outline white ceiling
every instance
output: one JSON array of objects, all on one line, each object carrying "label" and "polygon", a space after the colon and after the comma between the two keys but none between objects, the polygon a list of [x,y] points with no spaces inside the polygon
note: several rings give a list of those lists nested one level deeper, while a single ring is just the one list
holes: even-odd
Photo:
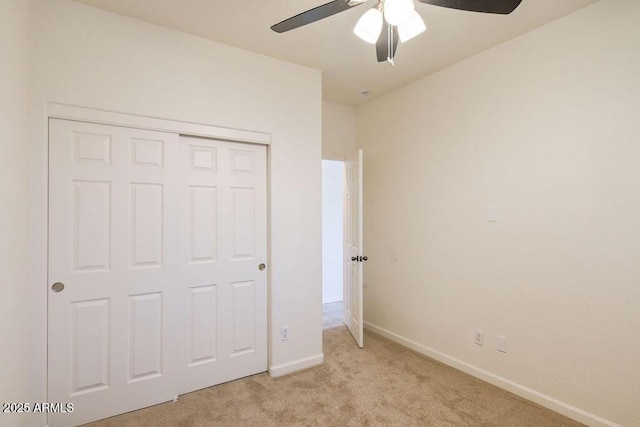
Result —
[{"label": "white ceiling", "polygon": [[[493,15],[448,9],[416,2],[416,8],[428,26],[426,32],[398,47],[394,66],[376,61],[375,46],[367,44],[355,36],[352,31],[358,19],[367,9],[375,4],[375,0],[309,25],[280,34],[273,32],[270,28],[273,24],[329,1],[323,0],[74,0],[85,4],[236,47],[323,71],[323,100],[345,105],[357,105],[398,88],[484,50],[518,36],[597,1],[593,0],[525,0],[511,15]],[[362,91],[372,91],[369,96],[362,95]]]}]

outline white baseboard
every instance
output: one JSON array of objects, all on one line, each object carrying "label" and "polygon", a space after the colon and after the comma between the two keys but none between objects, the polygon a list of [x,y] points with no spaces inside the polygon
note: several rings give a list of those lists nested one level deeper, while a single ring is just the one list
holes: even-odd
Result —
[{"label": "white baseboard", "polygon": [[331,296],[324,298],[323,297],[322,303],[324,304],[342,301],[344,296],[340,295],[339,296],[335,296],[331,297]]},{"label": "white baseboard", "polygon": [[482,369],[463,361],[418,343],[395,333],[365,321],[364,328],[397,343],[482,380],[568,417],[589,426],[608,427],[620,427],[618,424],[573,406],[520,384],[507,379]]},{"label": "white baseboard", "polygon": [[322,364],[324,361],[324,356],[321,352],[321,354],[301,359],[291,362],[279,365],[269,367],[269,373],[271,377],[278,377],[301,370]]}]

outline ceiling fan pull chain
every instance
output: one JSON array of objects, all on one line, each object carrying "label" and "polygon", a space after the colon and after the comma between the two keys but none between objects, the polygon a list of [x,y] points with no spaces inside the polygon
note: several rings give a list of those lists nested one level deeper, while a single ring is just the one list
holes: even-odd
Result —
[{"label": "ceiling fan pull chain", "polygon": [[396,65],[394,64],[393,39],[393,34],[394,32],[391,24],[387,24],[388,38],[387,36],[388,44],[388,54],[387,61],[392,65]]}]

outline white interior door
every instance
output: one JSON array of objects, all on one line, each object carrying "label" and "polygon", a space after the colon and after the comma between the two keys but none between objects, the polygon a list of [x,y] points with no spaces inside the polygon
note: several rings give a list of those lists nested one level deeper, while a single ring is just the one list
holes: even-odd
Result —
[{"label": "white interior door", "polygon": [[344,306],[344,321],[359,347],[363,347],[363,261],[367,260],[363,253],[363,150],[360,149],[356,160],[346,160],[345,165],[345,219],[344,236],[345,242],[344,257],[345,257],[343,302]]},{"label": "white interior door", "polygon": [[179,393],[185,393],[267,370],[267,270],[259,265],[266,263],[267,247],[266,222],[266,148],[260,145],[232,143],[191,137],[182,137],[182,161],[186,171],[183,175],[181,235],[183,278],[180,283],[181,305],[186,307],[181,316],[180,356]]},{"label": "white interior door", "polygon": [[183,393],[267,370],[266,270],[258,267],[266,261],[266,150],[264,146],[182,137],[172,134],[60,120],[50,120],[48,372],[48,401],[74,403],[73,413],[49,414],[49,426],[77,425],[174,399]]},{"label": "white interior door", "polygon": [[177,190],[179,144],[178,135],[59,120],[50,120],[49,233],[48,350],[48,402],[74,403],[73,413],[49,413],[49,426],[76,425],[177,398],[176,325],[178,266],[178,234],[173,225],[178,222],[178,212],[172,199]]}]

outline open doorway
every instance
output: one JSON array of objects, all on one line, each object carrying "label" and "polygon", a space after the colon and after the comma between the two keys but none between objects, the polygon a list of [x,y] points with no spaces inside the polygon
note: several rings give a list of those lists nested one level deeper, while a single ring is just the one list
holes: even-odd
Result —
[{"label": "open doorway", "polygon": [[323,276],[322,285],[323,325],[324,329],[343,326],[343,280],[344,258],[343,254],[344,248],[344,180],[345,166],[343,161],[323,160],[322,187],[322,268]]}]

